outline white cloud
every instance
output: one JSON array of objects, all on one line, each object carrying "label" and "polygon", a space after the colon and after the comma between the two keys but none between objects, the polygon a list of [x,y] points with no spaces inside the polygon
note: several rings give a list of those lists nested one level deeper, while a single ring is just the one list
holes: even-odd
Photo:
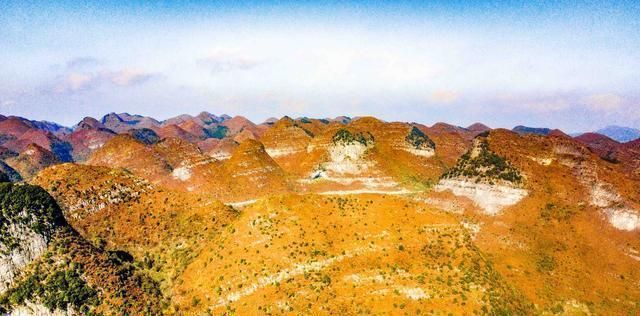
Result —
[{"label": "white cloud", "polygon": [[573,96],[567,94],[559,93],[557,94],[540,95],[528,94],[501,94],[492,99],[490,97],[490,103],[494,102],[498,105],[504,108],[510,108],[517,111],[523,111],[521,110],[530,111],[536,113],[543,113],[561,111],[571,108]]},{"label": "white cloud", "polygon": [[116,85],[121,86],[130,86],[142,83],[153,78],[156,74],[144,72],[144,71],[126,69],[106,74],[104,73],[105,79]]},{"label": "white cloud", "polygon": [[145,82],[157,76],[157,74],[136,70],[123,69],[125,70],[112,71],[90,72],[72,72],[59,77],[51,90],[55,93],[72,93],[90,90],[107,84],[121,87],[134,86]]},{"label": "white cloud", "polygon": [[447,104],[452,103],[458,100],[459,98],[459,93],[454,91],[446,90],[438,90],[434,92],[430,95],[429,99],[432,103]]},{"label": "white cloud", "polygon": [[65,80],[58,87],[58,91],[68,90],[73,91],[78,91],[83,90],[89,87],[95,83],[96,76],[92,74],[80,73],[71,73],[66,76]]},{"label": "white cloud", "polygon": [[212,74],[223,72],[226,72],[238,70],[248,70],[256,67],[263,63],[261,61],[235,52],[220,50],[212,53],[205,57],[198,60],[198,64],[208,68]]},{"label": "white cloud", "polygon": [[591,110],[596,111],[605,112],[614,111],[620,109],[623,104],[625,100],[621,96],[614,94],[598,94],[594,95],[591,95],[584,98],[584,104],[588,106]]}]

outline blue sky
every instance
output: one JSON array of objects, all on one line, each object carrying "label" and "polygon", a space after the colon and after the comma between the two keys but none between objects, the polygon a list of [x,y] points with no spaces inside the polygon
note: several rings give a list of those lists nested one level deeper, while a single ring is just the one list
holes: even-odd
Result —
[{"label": "blue sky", "polygon": [[215,113],[241,114],[257,121],[281,115],[320,117],[372,115],[388,120],[414,121],[430,124],[441,121],[462,125],[480,121],[494,127],[511,127],[518,124],[557,127],[571,132],[596,129],[612,123],[640,128],[640,4],[632,2],[470,2],[464,1],[420,3],[416,2],[248,2],[230,5],[220,2],[164,2],[146,4],[111,1],[81,4],[69,2],[27,4],[3,0],[0,7],[0,113],[51,120],[71,125],[88,115],[98,117],[111,111],[137,113],[161,119],[183,113],[196,114],[203,110]]}]

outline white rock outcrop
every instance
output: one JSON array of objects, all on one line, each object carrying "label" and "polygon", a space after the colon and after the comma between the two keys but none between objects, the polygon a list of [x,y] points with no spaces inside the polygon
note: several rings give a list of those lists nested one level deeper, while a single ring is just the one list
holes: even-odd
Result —
[{"label": "white rock outcrop", "polygon": [[10,237],[17,241],[17,245],[10,250],[7,245],[0,244],[0,294],[6,291],[9,285],[11,285],[21,269],[31,262],[39,257],[46,251],[48,240],[42,235],[37,234],[31,230],[15,224],[10,224],[6,232]]},{"label": "white rock outcrop", "polygon": [[290,155],[302,152],[304,152],[304,149],[301,149],[293,147],[281,147],[279,148],[267,148],[265,149],[268,155],[274,158]]},{"label": "white rock outcrop", "polygon": [[192,175],[191,170],[188,166],[180,166],[182,167],[175,168],[172,172],[172,177],[175,179],[182,181],[186,181],[190,179]]},{"label": "white rock outcrop", "polygon": [[428,147],[416,149],[416,148],[409,146],[405,146],[401,149],[417,156],[428,157],[426,158],[431,157],[435,155],[435,150],[432,148]]},{"label": "white rock outcrop", "polygon": [[79,315],[71,307],[67,310],[62,310],[56,309],[52,311],[45,306],[41,304],[37,304],[33,303],[27,301],[26,304],[17,307],[7,315],[12,316],[66,316]]},{"label": "white rock outcrop", "polygon": [[[630,205],[617,191],[613,185],[602,180],[597,173],[598,167],[595,163],[584,160],[574,160],[565,158],[559,161],[564,165],[573,169],[573,172],[576,176],[579,182],[588,190],[590,199],[589,204],[600,209],[603,215],[614,228],[625,231],[632,231],[640,228],[640,212],[630,206]],[[575,154],[575,151],[565,150],[564,153],[569,152]]]},{"label": "white rock outcrop", "polygon": [[592,186],[590,191],[591,199],[591,204],[601,209],[611,225],[619,230],[632,231],[640,228],[640,215],[633,209],[627,206],[624,200],[611,186],[604,183],[597,183]]},{"label": "white rock outcrop", "polygon": [[346,143],[340,142],[329,147],[328,150],[330,161],[324,164],[325,169],[341,174],[357,174],[364,170],[368,169],[370,163],[363,159],[364,154],[370,147],[369,145],[358,142]]},{"label": "white rock outcrop", "polygon": [[499,184],[493,185],[482,183],[476,183],[468,181],[455,179],[443,179],[435,186],[435,190],[439,192],[449,190],[455,195],[462,196],[469,198],[478,206],[483,209],[484,213],[488,215],[496,215],[505,207],[514,205],[528,195],[528,191],[516,187]]}]

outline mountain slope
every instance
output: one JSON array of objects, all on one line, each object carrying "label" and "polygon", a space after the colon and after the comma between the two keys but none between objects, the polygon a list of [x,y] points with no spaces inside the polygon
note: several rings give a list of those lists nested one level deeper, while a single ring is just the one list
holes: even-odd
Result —
[{"label": "mountain slope", "polygon": [[[116,249],[128,251],[159,284],[166,295],[171,295],[174,280],[188,263],[216,236],[218,231],[233,219],[237,214],[233,209],[206,195],[175,191],[153,185],[146,181],[122,170],[101,167],[64,164],[49,168],[40,173],[33,181],[48,190],[60,205],[65,216],[84,238],[96,241],[108,249]],[[65,186],[70,181],[75,183],[74,187]]]},{"label": "mountain slope", "polygon": [[640,277],[636,271],[640,264],[634,254],[640,249],[637,237],[638,192],[632,180],[628,178],[619,166],[601,159],[575,140],[565,137],[547,137],[535,135],[520,136],[505,130],[493,130],[487,137],[489,149],[505,159],[522,174],[528,195],[514,205],[504,208],[499,216],[488,216],[475,212],[464,215],[471,221],[475,222],[478,228],[476,243],[483,251],[491,255],[498,271],[513,284],[517,284],[526,296],[541,309],[561,309],[573,306],[588,310],[595,314],[616,314],[627,313],[626,308],[633,309],[635,299],[640,293],[633,285]]},{"label": "mountain slope", "polygon": [[[134,266],[119,259],[116,255],[96,249],[67,225],[60,210],[53,199],[40,187],[24,185],[0,184],[0,215],[2,228],[0,232],[0,267],[3,272],[0,284],[0,311],[28,314],[71,313],[120,313],[153,315],[160,311],[160,298],[153,282],[144,275],[138,273]],[[145,283],[145,289],[139,286]]]},{"label": "mountain slope", "polygon": [[6,160],[6,163],[19,173],[22,179],[27,179],[33,176],[42,169],[60,162],[53,153],[35,144],[29,144],[18,156],[12,157]]},{"label": "mountain slope", "polygon": [[457,314],[485,313],[504,314],[530,314],[532,306],[496,273],[491,264],[473,244],[466,230],[450,215],[401,198],[370,195],[351,197],[322,197],[312,196],[275,197],[259,202],[245,209],[235,223],[223,232],[219,240],[195,259],[182,276],[174,310],[187,314],[197,314],[210,310],[214,313],[257,314],[366,314],[370,313],[409,314],[439,310]]}]

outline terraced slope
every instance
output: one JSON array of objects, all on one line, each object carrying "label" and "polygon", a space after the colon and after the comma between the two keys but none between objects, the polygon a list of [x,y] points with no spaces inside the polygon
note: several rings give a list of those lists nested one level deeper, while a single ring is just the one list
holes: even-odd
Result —
[{"label": "terraced slope", "polygon": [[175,313],[196,314],[208,311],[212,313],[261,314],[347,314],[376,313],[417,314],[437,311],[455,313],[530,314],[532,306],[495,271],[492,265],[472,243],[470,236],[454,217],[444,212],[401,198],[379,195],[363,195],[343,197],[293,196],[267,198],[244,209],[239,218],[213,243],[191,263],[180,280],[174,303]]}]

